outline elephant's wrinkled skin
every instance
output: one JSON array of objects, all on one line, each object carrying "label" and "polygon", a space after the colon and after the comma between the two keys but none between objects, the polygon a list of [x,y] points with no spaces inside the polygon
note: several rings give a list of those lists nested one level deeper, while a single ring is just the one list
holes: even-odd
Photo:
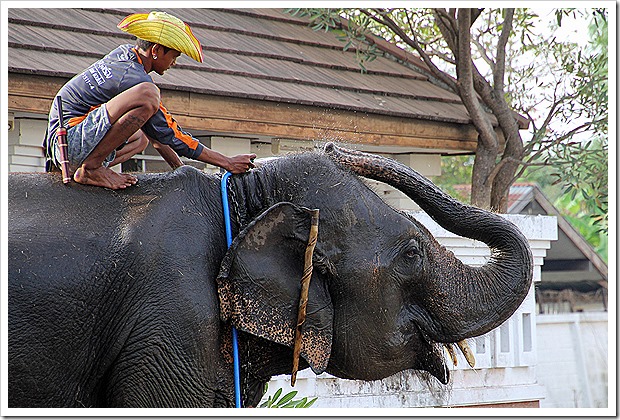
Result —
[{"label": "elephant's wrinkled skin", "polygon": [[[248,407],[260,401],[264,384],[274,374],[291,373],[293,333],[310,218],[305,208],[320,208],[320,222],[300,366],[346,378],[376,380],[406,369],[426,370],[445,384],[449,378],[440,343],[451,343],[488,332],[502,323],[517,309],[530,288],[532,264],[528,244],[517,228],[499,216],[455,202],[414,171],[391,160],[340,149],[329,143],[324,151],[275,159],[246,174],[232,177],[229,182],[236,239],[227,253],[219,185],[220,179],[186,166],[170,173],[141,175],[137,185],[120,192],[74,184],[63,185],[55,174],[10,174],[9,179],[9,343],[9,407],[65,406],[233,406],[234,396],[230,347],[230,323],[239,329],[243,402]],[[447,230],[488,243],[494,254],[485,267],[466,267],[439,244],[419,222],[387,205],[362,182],[358,175],[389,183],[409,195]]]}]

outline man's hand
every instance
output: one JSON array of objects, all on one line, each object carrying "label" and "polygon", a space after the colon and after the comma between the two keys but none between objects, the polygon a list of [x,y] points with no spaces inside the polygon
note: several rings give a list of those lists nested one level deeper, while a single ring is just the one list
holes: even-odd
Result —
[{"label": "man's hand", "polygon": [[211,149],[204,147],[200,155],[197,160],[217,166],[226,170],[233,174],[237,174],[247,172],[249,169],[254,167],[253,161],[256,157],[255,153],[247,154],[241,154],[230,157],[226,156],[221,153]]},{"label": "man's hand", "polygon": [[229,162],[227,166],[223,168],[232,173],[232,174],[236,174],[246,172],[251,168],[255,167],[253,161],[256,157],[256,154],[242,154],[234,156],[228,158]]}]

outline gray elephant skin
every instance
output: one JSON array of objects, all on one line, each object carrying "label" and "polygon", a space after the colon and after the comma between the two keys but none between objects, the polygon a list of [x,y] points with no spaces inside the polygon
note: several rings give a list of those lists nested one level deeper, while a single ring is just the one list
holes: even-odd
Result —
[{"label": "gray elephant skin", "polygon": [[[428,372],[444,384],[450,381],[442,346],[486,333],[508,320],[527,295],[532,280],[532,256],[526,239],[514,225],[498,215],[455,201],[414,170],[390,159],[346,149],[328,143],[323,150],[272,159],[245,174],[232,176],[228,181],[234,242],[227,248],[220,190],[221,174],[210,175],[188,166],[164,174],[140,174],[138,184],[120,192],[62,182],[57,174],[10,174],[8,185],[8,402],[10,407],[234,407],[231,327],[238,328],[243,406],[256,406],[264,392],[264,385],[274,375],[291,373],[294,335],[304,257],[310,226],[309,209],[320,209],[319,235],[314,254],[306,321],[303,325],[300,370],[309,367],[316,373],[327,372],[341,378],[375,380],[409,369]],[[483,267],[468,267],[438,243],[425,227],[408,214],[391,208],[367,186],[363,178],[385,182],[408,195],[446,230],[487,243],[493,254]]]}]

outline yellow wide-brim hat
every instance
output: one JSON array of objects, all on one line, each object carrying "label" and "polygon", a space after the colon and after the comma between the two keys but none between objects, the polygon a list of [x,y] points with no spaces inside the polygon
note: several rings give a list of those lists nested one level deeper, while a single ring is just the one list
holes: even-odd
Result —
[{"label": "yellow wide-brim hat", "polygon": [[133,14],[125,18],[116,26],[123,31],[127,32],[141,39],[159,44],[178,51],[185,54],[196,61],[202,63],[203,59],[202,48],[200,43],[194,35],[188,25],[180,19],[165,12],[153,11],[147,14]]}]

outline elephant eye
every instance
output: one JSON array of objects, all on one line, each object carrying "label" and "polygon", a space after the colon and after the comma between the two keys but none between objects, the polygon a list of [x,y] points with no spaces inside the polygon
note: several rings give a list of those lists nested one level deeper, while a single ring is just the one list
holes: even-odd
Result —
[{"label": "elephant eye", "polygon": [[417,241],[413,239],[411,239],[404,248],[403,253],[404,257],[412,259],[421,257],[421,250],[419,249]]}]

